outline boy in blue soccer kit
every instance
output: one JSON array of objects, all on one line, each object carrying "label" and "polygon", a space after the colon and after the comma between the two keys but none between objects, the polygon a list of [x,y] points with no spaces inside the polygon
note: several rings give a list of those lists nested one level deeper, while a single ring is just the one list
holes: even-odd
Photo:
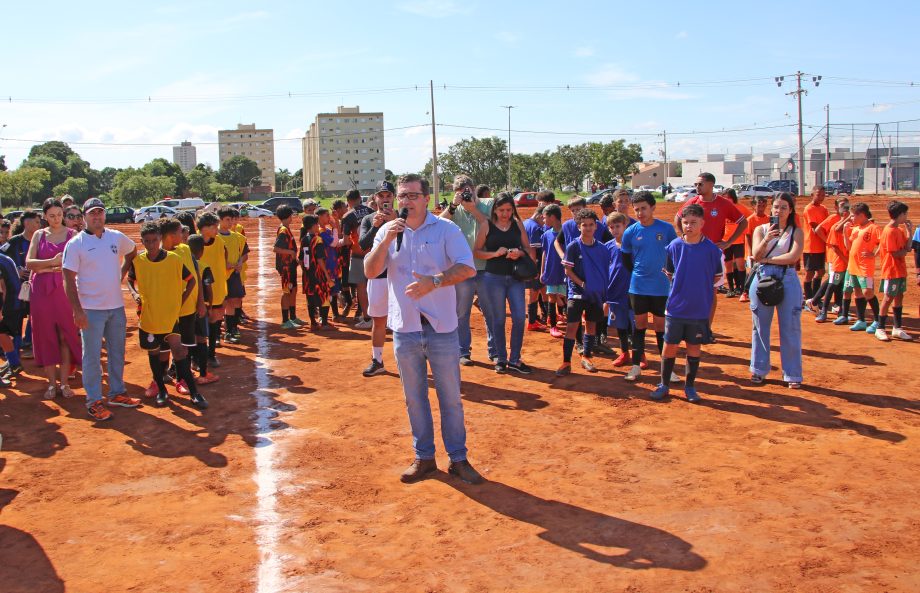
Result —
[{"label": "boy in blue soccer kit", "polygon": [[621,355],[614,360],[614,367],[620,367],[631,363],[630,339],[634,323],[634,318],[629,305],[628,291],[632,274],[623,261],[623,254],[620,248],[623,235],[629,223],[628,216],[619,212],[611,212],[605,220],[613,238],[605,244],[610,254],[610,259],[606,299],[607,308],[609,312],[608,327],[615,327],[618,333],[621,347]]},{"label": "boy in blue soccer kit", "polygon": [[562,338],[563,334],[557,326],[557,306],[564,308],[567,295],[566,278],[562,261],[554,247],[555,240],[562,227],[562,215],[561,208],[555,204],[551,204],[544,207],[544,220],[546,228],[541,238],[542,252],[540,281],[546,288],[546,293],[548,304],[548,318],[550,335],[556,338]]},{"label": "boy in blue soccer kit", "polygon": [[669,392],[669,384],[675,363],[679,343],[685,342],[687,355],[685,386],[685,394],[689,402],[695,403],[701,400],[693,386],[700,362],[701,346],[709,333],[709,315],[714,297],[713,286],[723,275],[722,252],[716,245],[702,234],[705,218],[703,208],[695,203],[684,207],[681,220],[683,236],[672,241],[667,247],[666,272],[672,281],[667,303],[665,323],[664,347],[662,351],[661,381],[650,397],[655,400],[665,399]]}]

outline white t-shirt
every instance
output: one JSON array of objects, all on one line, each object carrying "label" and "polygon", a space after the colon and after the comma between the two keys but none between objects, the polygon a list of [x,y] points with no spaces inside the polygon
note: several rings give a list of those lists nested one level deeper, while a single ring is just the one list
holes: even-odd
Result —
[{"label": "white t-shirt", "polygon": [[109,310],[124,307],[121,286],[121,267],[124,256],[136,250],[136,243],[121,232],[106,228],[100,238],[86,231],[78,233],[64,248],[62,267],[77,274],[77,287],[82,307],[87,310]]}]

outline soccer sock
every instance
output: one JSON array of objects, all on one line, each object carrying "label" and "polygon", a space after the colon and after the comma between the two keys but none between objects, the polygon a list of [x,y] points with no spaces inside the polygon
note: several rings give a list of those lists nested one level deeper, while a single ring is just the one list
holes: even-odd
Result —
[{"label": "soccer sock", "polygon": [[383,347],[372,346],[372,353],[373,359],[379,362],[382,362]]},{"label": "soccer sock", "polygon": [[840,316],[848,318],[851,304],[851,299],[849,295],[845,295],[843,299]]},{"label": "soccer sock", "polygon": [[664,341],[664,332],[655,331],[659,355],[663,351]]},{"label": "soccer sock", "polygon": [[542,314],[542,318],[545,320],[548,315],[548,306],[545,298],[541,295],[538,301],[539,306]]},{"label": "soccer sock", "polygon": [[237,307],[234,314],[235,314],[238,320],[242,318],[244,314],[243,311],[242,307]]},{"label": "soccer sock", "polygon": [[693,357],[687,356],[686,368],[685,385],[687,387],[693,387],[700,363],[700,357]]},{"label": "soccer sock", "polygon": [[814,292],[813,285],[813,280],[806,280],[804,283],[805,300],[810,300],[813,296]]},{"label": "soccer sock", "polygon": [[208,372],[207,368],[208,362],[208,345],[200,342],[195,348],[195,352],[200,376],[205,376]]},{"label": "soccer sock", "polygon": [[558,320],[557,316],[557,312],[556,308],[552,306],[548,308],[547,315],[551,326],[555,327]]},{"label": "soccer sock", "polygon": [[878,329],[884,329],[887,322],[887,315],[881,315],[876,318],[877,326]]},{"label": "soccer sock", "polygon": [[21,366],[21,362],[18,348],[14,347],[11,351],[4,353],[9,364],[11,368],[15,366]]},{"label": "soccer sock", "polygon": [[661,384],[667,386],[670,382],[670,378],[674,368],[676,360],[674,357],[669,357],[671,358],[661,358],[660,377]]},{"label": "soccer sock", "polygon": [[216,350],[216,345],[217,341],[220,331],[221,321],[211,322],[209,324],[208,349],[208,353],[211,357],[215,356]]},{"label": "soccer sock", "polygon": [[160,392],[167,391],[163,379],[163,375],[164,371],[163,366],[159,358],[159,353],[148,354],[148,359],[154,380]]},{"label": "soccer sock", "polygon": [[190,394],[197,394],[197,386],[193,375],[191,371],[191,363],[188,357],[175,361],[177,372],[177,376],[185,382]]},{"label": "soccer sock", "polygon": [[637,366],[640,362],[645,350],[645,339],[646,329],[642,329],[636,328],[633,333],[633,338],[632,342],[633,346],[633,363]]},{"label": "soccer sock", "polygon": [[729,291],[732,292],[735,290],[735,277],[734,272],[729,272],[731,273],[727,273],[727,282]]},{"label": "soccer sock", "polygon": [[[901,328],[902,321],[903,307],[893,307],[893,315],[894,319],[893,328]],[[18,358],[18,351],[17,353],[17,360]]]},{"label": "soccer sock", "polygon": [[842,307],[844,296],[844,292],[842,283],[834,289],[835,302],[838,307]]},{"label": "soccer sock", "polygon": [[290,306],[288,310],[289,312],[289,319],[293,320],[293,319],[297,318],[296,311],[296,306],[292,305],[293,306]]},{"label": "soccer sock", "polygon": [[606,344],[606,340],[608,333],[607,318],[605,317],[602,321],[598,322],[596,326],[596,336],[603,336],[604,340],[603,340]]},{"label": "soccer sock", "polygon": [[880,310],[879,302],[876,296],[873,296],[872,299],[868,300],[868,303],[872,310],[874,319],[878,319]]},{"label": "soccer sock", "polygon": [[563,343],[563,362],[567,363],[571,363],[572,354],[575,344],[575,339],[564,338]]},{"label": "soccer sock", "polygon": [[630,331],[627,329],[617,329],[618,333],[620,344],[621,349],[624,354],[629,355],[630,353]]},{"label": "soccer sock", "polygon": [[321,320],[323,325],[329,324],[328,323],[329,309],[328,305],[319,307],[320,315]]},{"label": "soccer sock", "polygon": [[335,317],[339,317],[340,315],[338,304],[338,299],[334,294],[331,300],[331,306],[334,318]]},{"label": "soccer sock", "polygon": [[226,323],[226,327],[227,333],[232,335],[234,333],[235,325],[235,316],[232,314],[228,315],[226,313],[224,318]]},{"label": "soccer sock", "polygon": [[744,288],[746,281],[746,273],[744,269],[735,271],[736,277],[735,283],[736,285],[736,291],[742,292]]},{"label": "soccer sock", "polygon": [[536,302],[528,303],[528,323],[535,323],[537,319],[538,304]]},{"label": "soccer sock", "polygon": [[855,299],[857,310],[857,317],[859,321],[865,321],[865,313],[866,311],[867,301],[864,297],[860,297]]},{"label": "soccer sock", "polygon": [[576,334],[576,339],[577,341],[581,341],[583,344],[584,332],[584,328],[580,321],[580,320],[576,323],[578,323],[578,328]]},{"label": "soccer sock", "polygon": [[594,340],[595,336],[590,334],[584,333],[583,338],[583,343],[584,351],[583,356],[586,358],[590,358],[593,356],[593,352]]},{"label": "soccer sock", "polygon": [[289,313],[290,309],[288,308],[282,307],[282,316],[283,322],[287,322],[289,319]]},{"label": "soccer sock", "polygon": [[832,298],[836,291],[835,290],[831,290],[829,285],[823,296],[823,300],[821,306],[822,311],[826,313],[828,312],[830,306],[830,302]]}]

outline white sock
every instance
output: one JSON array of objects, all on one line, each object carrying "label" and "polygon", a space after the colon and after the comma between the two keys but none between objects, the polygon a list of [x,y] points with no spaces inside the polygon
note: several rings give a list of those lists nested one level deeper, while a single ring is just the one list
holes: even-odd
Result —
[{"label": "white sock", "polygon": [[372,346],[373,358],[377,361],[382,363],[382,359],[383,347],[380,347]]}]

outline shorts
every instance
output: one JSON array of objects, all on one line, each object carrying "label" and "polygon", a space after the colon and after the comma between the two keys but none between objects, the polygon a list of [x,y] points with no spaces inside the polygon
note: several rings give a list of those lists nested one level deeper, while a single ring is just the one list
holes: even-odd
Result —
[{"label": "shorts", "polygon": [[684,342],[688,345],[696,345],[703,344],[709,334],[709,323],[708,319],[689,319],[666,316],[665,321],[664,343],[674,345]]},{"label": "shorts", "polygon": [[239,272],[234,271],[227,279],[227,292],[228,290],[227,298],[234,299],[245,297],[246,292]]},{"label": "shorts", "polygon": [[367,287],[368,299],[367,315],[371,317],[387,317],[388,313],[388,287],[387,278],[377,278],[373,279],[369,279]]},{"label": "shorts", "polygon": [[179,318],[176,328],[180,336],[181,345],[188,347],[192,347],[196,346],[196,326],[197,314],[193,313]]},{"label": "shorts", "polygon": [[209,335],[209,321],[207,313],[205,316],[201,317],[195,316],[195,330],[194,330],[196,338],[207,338]]},{"label": "shorts", "polygon": [[[292,293],[296,292],[297,286],[297,272],[298,264],[292,263],[293,264],[284,265],[276,269],[281,277],[282,293]],[[306,276],[306,271],[304,275]]]},{"label": "shorts", "polygon": [[567,295],[567,288],[566,284],[562,283],[563,284],[551,285],[546,285],[547,290],[547,294],[562,295]]},{"label": "shorts", "polygon": [[844,282],[846,271],[837,272],[829,269],[828,272],[827,281],[829,286],[841,286]]},{"label": "shorts", "polygon": [[809,272],[823,272],[826,264],[826,252],[822,252],[818,253],[804,253],[803,260],[805,270]]},{"label": "shorts", "polygon": [[587,322],[592,322],[598,324],[604,323],[606,321],[602,305],[595,303],[587,302],[580,299],[569,299],[567,302],[566,319],[568,323],[580,323],[583,312]]},{"label": "shorts", "polygon": [[340,290],[342,285],[346,286],[351,284],[350,279],[350,271],[351,257],[349,256],[347,257],[342,257],[342,262],[340,278]]},{"label": "shorts", "polygon": [[356,257],[352,256],[350,265],[351,266],[344,271],[347,272],[347,279],[348,283],[357,285],[358,284],[366,283],[368,279],[366,277],[364,271],[364,261],[363,257]]},{"label": "shorts", "polygon": [[3,318],[0,322],[0,334],[8,335],[15,338],[22,336],[22,326],[26,315],[24,311],[21,310],[7,313],[4,313]]},{"label": "shorts", "polygon": [[743,243],[731,245],[723,250],[724,258],[725,261],[730,261],[738,259],[743,259],[745,256],[745,247]]},{"label": "shorts", "polygon": [[905,294],[907,290],[907,278],[896,278],[894,279],[883,279],[880,281],[879,290],[883,295],[894,297]]},{"label": "shorts", "polygon": [[177,322],[172,331],[168,333],[158,334],[151,334],[142,329],[139,329],[139,340],[141,349],[150,352],[156,351],[165,352],[171,350],[166,340],[168,336],[179,334]]},{"label": "shorts", "polygon": [[874,285],[874,280],[872,277],[860,276],[855,276],[847,272],[845,276],[844,285],[845,292],[853,292],[856,287],[862,289],[862,290],[873,289]]},{"label": "shorts", "polygon": [[637,295],[639,294],[629,293],[629,300],[631,308],[635,315],[640,316],[650,313],[656,317],[664,317],[667,303],[667,296]]},{"label": "shorts", "polygon": [[611,319],[608,319],[608,326],[614,327],[618,330],[633,330],[635,323],[634,315],[632,311],[626,303],[608,303]]}]

